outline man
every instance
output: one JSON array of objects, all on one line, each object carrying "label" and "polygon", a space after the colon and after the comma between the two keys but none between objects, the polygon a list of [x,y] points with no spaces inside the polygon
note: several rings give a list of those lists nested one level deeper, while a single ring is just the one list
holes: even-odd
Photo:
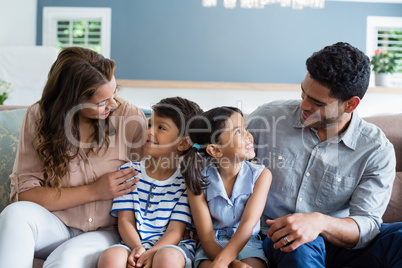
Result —
[{"label": "man", "polygon": [[279,267],[402,267],[401,251],[402,243],[402,223],[383,224],[381,219],[389,200],[395,174],[395,153],[393,147],[379,128],[362,120],[355,111],[368,88],[370,73],[370,62],[368,57],[358,49],[346,43],[336,43],[313,54],[306,62],[308,72],[301,84],[301,101],[278,101],[261,106],[248,117],[248,127],[255,140],[257,162],[262,163],[272,171],[273,177],[261,223],[268,229],[264,245],[265,254],[273,265]]}]

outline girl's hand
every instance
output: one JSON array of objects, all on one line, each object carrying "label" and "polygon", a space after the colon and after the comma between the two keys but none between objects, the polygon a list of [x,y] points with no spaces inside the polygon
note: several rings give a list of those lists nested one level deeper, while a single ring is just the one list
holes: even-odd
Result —
[{"label": "girl's hand", "polygon": [[139,180],[137,177],[127,183],[126,181],[133,177],[134,177],[139,173],[133,168],[128,168],[126,169],[120,170],[113,172],[108,173],[102,176],[92,184],[94,193],[99,198],[96,200],[106,200],[121,196],[129,193],[133,191],[136,187],[135,182],[136,184]]},{"label": "girl's hand", "polygon": [[145,248],[141,246],[138,247],[135,248],[134,247],[129,255],[127,262],[127,267],[129,268],[142,267],[140,266],[136,266],[138,261],[138,260],[145,251]]}]

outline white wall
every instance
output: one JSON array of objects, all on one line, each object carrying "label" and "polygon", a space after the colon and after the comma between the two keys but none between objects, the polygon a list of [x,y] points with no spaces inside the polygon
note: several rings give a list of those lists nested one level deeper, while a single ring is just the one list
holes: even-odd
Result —
[{"label": "white wall", "polygon": [[[182,88],[178,89],[172,88],[167,89],[159,88],[137,88],[123,87],[119,94],[119,96],[141,108],[150,109],[151,106],[160,100],[167,97],[181,96],[196,102],[205,110],[218,106],[234,106],[240,108],[245,113],[250,113],[255,110],[258,106],[275,100],[286,99],[300,99],[300,91],[275,91],[253,90],[240,90],[214,89],[198,89]],[[393,93],[380,93],[372,88],[369,88],[368,91],[357,109],[359,115],[363,117],[381,114],[387,114],[402,113],[402,94],[397,92]]]},{"label": "white wall", "polygon": [[[120,96],[140,107],[148,108],[164,97],[175,96],[180,96],[188,98],[195,101],[201,105],[205,110],[216,106],[227,105],[236,106],[242,109],[246,114],[252,111],[259,105],[277,99],[300,98],[300,92],[245,91],[237,90],[233,91],[214,89],[216,90],[176,89],[126,88],[121,91]],[[0,46],[32,46],[36,45],[36,22],[37,0],[0,0]],[[387,113],[402,113],[402,94],[391,94],[371,93],[369,90],[358,109],[360,114],[364,116]],[[22,104],[29,104],[33,103],[38,99],[35,98]],[[401,2],[402,0],[391,0]],[[342,0],[331,0],[334,1],[344,1]]]},{"label": "white wall", "polygon": [[36,28],[37,0],[0,0],[0,46],[29,46],[36,45]]}]

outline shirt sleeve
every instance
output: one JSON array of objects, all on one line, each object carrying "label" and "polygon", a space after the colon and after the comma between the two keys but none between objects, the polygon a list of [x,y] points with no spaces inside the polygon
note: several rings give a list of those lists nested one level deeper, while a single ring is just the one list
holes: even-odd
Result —
[{"label": "shirt sleeve", "polygon": [[119,210],[120,211],[133,211],[134,213],[135,207],[135,200],[133,195],[134,195],[138,194],[136,190],[134,190],[134,191],[128,194],[115,198],[114,197],[112,208],[110,214],[112,216],[117,218]]},{"label": "shirt sleeve", "polygon": [[28,108],[24,116],[21,129],[18,147],[12,173],[10,176],[11,182],[10,202],[14,202],[18,201],[18,194],[38,186],[43,186],[45,180],[43,170],[44,165],[39,159],[35,150],[36,126],[36,122],[39,117],[39,106],[36,104]]},{"label": "shirt sleeve", "polygon": [[350,216],[358,225],[360,232],[360,237],[355,249],[361,248],[367,246],[370,241],[378,234],[379,234],[382,221],[382,216],[385,211],[389,201],[391,194],[393,182],[395,178],[395,168],[396,162],[394,149],[391,143],[387,141],[384,146],[382,146],[371,154],[366,166],[366,169],[359,184],[354,193],[350,202]]},{"label": "shirt sleeve", "polygon": [[188,202],[187,190],[186,192],[185,190],[181,196],[180,195],[179,201],[178,201],[173,209],[172,214],[170,220],[177,221],[185,222],[186,224],[191,225],[192,223],[192,219],[190,209]]}]

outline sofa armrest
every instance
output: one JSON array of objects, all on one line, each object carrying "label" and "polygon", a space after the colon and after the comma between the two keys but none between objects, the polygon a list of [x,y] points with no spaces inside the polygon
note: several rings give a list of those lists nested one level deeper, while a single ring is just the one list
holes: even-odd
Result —
[{"label": "sofa armrest", "polygon": [[21,108],[20,106],[12,107],[16,109],[6,109],[5,111],[3,105],[0,105],[0,213],[4,208],[5,206],[9,204],[10,186],[10,180],[9,176],[12,172],[14,162],[20,135],[22,121],[26,110],[25,108],[19,109],[16,108]]}]

